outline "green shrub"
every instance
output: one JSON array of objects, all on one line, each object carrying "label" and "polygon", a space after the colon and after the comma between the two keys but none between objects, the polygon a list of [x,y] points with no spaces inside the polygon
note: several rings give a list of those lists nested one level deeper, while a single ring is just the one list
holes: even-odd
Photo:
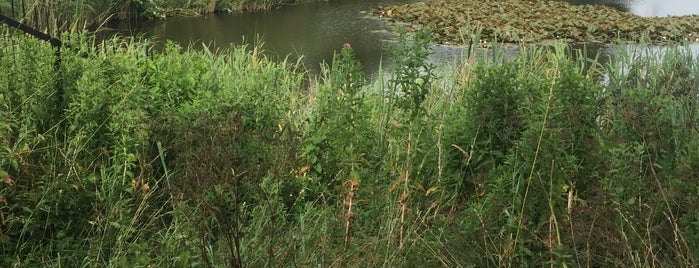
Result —
[{"label": "green shrub", "polygon": [[[471,256],[481,262],[502,265],[512,262],[516,263],[567,262],[572,251],[563,247],[561,233],[567,230],[562,223],[567,211],[565,199],[559,198],[576,188],[585,189],[587,185],[596,185],[597,151],[597,123],[600,87],[586,77],[582,66],[565,58],[563,47],[558,46],[555,51],[546,53],[536,51],[499,63],[479,65],[474,71],[474,81],[463,89],[461,101],[456,104],[446,119],[445,139],[451,150],[449,169],[458,181],[450,183],[462,190],[461,194],[471,200],[476,213],[471,220],[478,221],[482,224],[468,227],[463,235],[472,239],[486,239],[488,245],[483,246],[483,257]],[[504,249],[497,261],[487,257],[491,252],[490,246]],[[509,235],[494,238],[489,234],[504,233]]]},{"label": "green shrub", "polygon": [[[603,182],[604,189],[610,192],[614,207],[623,213],[618,216],[624,219],[617,228],[634,228],[649,231],[646,235],[633,236],[627,254],[633,256],[652,255],[654,265],[668,265],[674,263],[684,266],[691,266],[697,253],[692,241],[696,240],[696,215],[693,211],[696,204],[697,192],[688,184],[697,174],[697,116],[697,73],[696,56],[683,49],[670,47],[660,51],[642,47],[632,51],[620,52],[609,67],[609,81],[603,129],[605,134],[606,152],[610,157]],[[621,230],[619,235],[629,235]],[[639,205],[648,209],[638,209]]]},{"label": "green shrub", "polygon": [[[693,266],[696,253],[698,188],[692,183],[699,173],[699,142],[697,138],[697,68],[695,56],[671,49],[663,55],[613,56],[600,85],[598,65],[568,58],[564,46],[526,50],[514,59],[478,60],[470,58],[451,75],[428,64],[429,33],[401,38],[392,52],[394,66],[370,87],[350,46],[338,50],[331,65],[323,67],[318,81],[305,81],[295,62],[267,60],[258,48],[236,47],[217,53],[169,45],[155,52],[147,41],[114,38],[98,43],[85,35],[64,35],[70,47],[63,50],[60,69],[54,69],[55,53],[50,46],[22,36],[13,36],[0,46],[0,99],[0,260],[1,266],[355,266],[539,266],[543,264],[562,266]],[[58,89],[65,90],[59,102]]]},{"label": "green shrub", "polygon": [[369,123],[369,111],[364,102],[366,80],[361,65],[354,57],[353,51],[348,43],[333,58],[332,66],[323,68],[322,77],[322,84],[317,85],[310,121],[304,132],[304,143],[301,148],[301,156],[310,170],[310,180],[315,180],[313,188],[310,194],[315,195],[322,193],[333,196],[339,192],[341,186],[345,181],[354,180],[363,180],[367,172],[369,165],[367,157],[371,151],[372,133]]}]

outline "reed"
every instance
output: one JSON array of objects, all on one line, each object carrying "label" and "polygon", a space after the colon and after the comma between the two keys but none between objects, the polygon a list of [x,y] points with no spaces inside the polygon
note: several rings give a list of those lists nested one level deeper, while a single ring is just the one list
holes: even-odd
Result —
[{"label": "reed", "polygon": [[[677,47],[618,52],[605,64],[574,56],[564,43],[550,48],[524,48],[516,58],[487,58],[473,46],[463,62],[440,70],[426,63],[430,35],[406,36],[392,49],[393,65],[372,84],[367,81],[350,45],[338,47],[333,62],[323,67],[318,79],[308,79],[299,62],[266,59],[261,47],[234,47],[219,51],[178,47],[172,43],[157,51],[145,40],[112,38],[100,41],[82,34],[66,34],[61,38],[73,46],[61,51],[62,64],[58,74],[53,68],[56,52],[48,45],[25,36],[12,35],[0,48],[0,106],[0,266],[36,267],[41,266],[331,266],[354,267],[393,266],[657,266],[690,267],[696,264],[698,241],[695,180],[699,166],[697,131],[697,56]],[[64,106],[56,107],[56,76],[65,91]],[[491,54],[498,54],[498,44],[489,47]]]},{"label": "reed", "polygon": [[71,30],[98,30],[113,21],[133,21],[138,20],[161,19],[172,16],[200,16],[217,12],[236,12],[268,10],[291,2],[279,0],[178,0],[174,1],[156,0],[98,0],[94,1],[76,0],[59,1],[55,0],[1,0],[0,5],[0,12],[9,17],[22,22],[49,34],[54,34]]}]

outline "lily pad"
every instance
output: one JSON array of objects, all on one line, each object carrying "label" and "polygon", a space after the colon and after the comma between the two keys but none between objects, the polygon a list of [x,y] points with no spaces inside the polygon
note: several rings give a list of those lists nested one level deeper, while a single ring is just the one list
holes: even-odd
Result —
[{"label": "lily pad", "polygon": [[559,1],[482,0],[478,1],[452,0],[454,1],[432,1],[393,6],[382,7],[374,11],[375,14],[391,22],[412,24],[410,28],[418,30],[425,27],[430,27],[436,35],[436,43],[460,43],[463,39],[459,33],[467,29],[482,28],[481,39],[490,42],[497,38],[499,42],[518,43],[526,42],[530,43],[560,39],[581,42],[601,42],[638,41],[647,38],[652,42],[685,41],[694,42],[699,31],[699,16],[643,17],[600,5],[574,5]]}]

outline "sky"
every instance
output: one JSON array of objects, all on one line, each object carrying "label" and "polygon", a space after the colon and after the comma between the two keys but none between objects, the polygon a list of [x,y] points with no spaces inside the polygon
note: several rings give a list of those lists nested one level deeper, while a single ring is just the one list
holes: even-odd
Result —
[{"label": "sky", "polygon": [[630,12],[643,16],[649,16],[664,17],[670,15],[690,15],[694,14],[699,15],[699,1],[695,0],[635,0],[630,5]]}]

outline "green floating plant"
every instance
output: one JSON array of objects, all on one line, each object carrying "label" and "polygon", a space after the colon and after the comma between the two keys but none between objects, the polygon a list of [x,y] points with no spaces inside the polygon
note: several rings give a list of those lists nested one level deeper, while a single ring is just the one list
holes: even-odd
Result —
[{"label": "green floating plant", "polygon": [[424,2],[378,8],[374,13],[393,22],[413,24],[416,30],[426,27],[434,29],[435,41],[441,43],[461,43],[459,31],[465,28],[481,27],[485,29],[481,40],[488,41],[496,40],[508,43],[528,43],[552,40],[566,40],[578,42],[598,42],[637,41],[648,35],[653,42],[683,41],[697,41],[692,36],[699,32],[699,16],[647,17],[643,17],[630,13],[619,11],[610,7],[599,5],[574,5],[561,1],[526,1],[504,0],[489,0],[485,1],[452,1]]}]

